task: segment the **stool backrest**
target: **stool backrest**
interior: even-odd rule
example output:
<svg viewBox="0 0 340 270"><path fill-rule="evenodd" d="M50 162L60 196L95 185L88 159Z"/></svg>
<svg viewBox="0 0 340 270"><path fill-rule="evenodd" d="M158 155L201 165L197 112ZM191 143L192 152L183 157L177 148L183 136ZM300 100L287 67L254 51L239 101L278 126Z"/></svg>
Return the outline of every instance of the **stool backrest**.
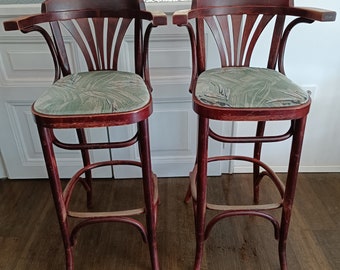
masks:
<svg viewBox="0 0 340 270"><path fill-rule="evenodd" d="M196 25L196 30L198 73L200 73L206 69L206 42L205 40L208 30L212 35L218 50L222 67L231 66L250 66L254 50L261 38L265 36L268 50L265 55L261 56L262 59L267 59L264 64L267 68L275 69L278 62L279 57L280 46L285 28L286 16L293 7L293 0L273 0L275 1L263 0L252 1L250 0L193 0L192 5L197 12Z"/></svg>
<svg viewBox="0 0 340 270"><path fill-rule="evenodd" d="M121 49L124 45L126 33L130 33L133 41L134 53L134 67L136 73L142 75L143 71L143 38L142 21L138 13L145 11L145 3L141 0L47 0L41 4L42 15L49 17L48 20L51 28L53 44L50 46L54 46L60 71L64 76L72 73L68 51L73 44L77 44L80 52L84 57L87 69L90 71L97 70L117 70ZM70 36L73 38L72 44L70 41Z"/></svg>

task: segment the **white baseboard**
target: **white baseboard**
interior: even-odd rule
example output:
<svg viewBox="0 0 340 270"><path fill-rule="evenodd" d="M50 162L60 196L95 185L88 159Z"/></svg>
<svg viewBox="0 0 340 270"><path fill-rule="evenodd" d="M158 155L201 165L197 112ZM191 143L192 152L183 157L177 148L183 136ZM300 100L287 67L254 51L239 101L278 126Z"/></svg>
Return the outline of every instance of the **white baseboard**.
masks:
<svg viewBox="0 0 340 270"><path fill-rule="evenodd" d="M339 172L340 174L340 165L324 166L305 166L301 165L299 169L299 172L304 173L330 173ZM243 166L241 167L234 167L232 171L234 173L252 173L252 167L250 166ZM276 172L285 172L287 171L287 167L283 166L273 166L275 167L270 167Z"/></svg>

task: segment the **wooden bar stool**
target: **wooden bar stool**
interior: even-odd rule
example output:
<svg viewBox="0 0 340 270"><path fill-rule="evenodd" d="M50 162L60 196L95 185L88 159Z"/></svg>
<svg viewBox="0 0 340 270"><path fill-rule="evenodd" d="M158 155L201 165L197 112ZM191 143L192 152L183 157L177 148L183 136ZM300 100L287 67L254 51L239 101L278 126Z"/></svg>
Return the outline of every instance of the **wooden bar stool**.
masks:
<svg viewBox="0 0 340 270"><path fill-rule="evenodd" d="M287 269L286 252L287 237L299 167L300 158L307 115L310 108L311 100L308 94L285 76L284 63L284 56L287 39L293 27L301 23L311 23L315 21L335 21L335 12L317 9L294 7L293 1L287 0L264 1L243 0L192 0L192 9L174 12L173 23L179 26L185 26L189 33L192 51L192 79L190 89L192 93L193 107L198 116L198 145L196 163L193 171L190 175L190 185L186 198L186 202L192 197L194 202L196 245L195 269L200 269L204 247L204 243L213 227L217 222L227 217L245 215L251 215L267 219L273 224L278 245L281 269ZM253 163L253 205L226 205L207 202L207 167L209 162L239 160ZM270 167L261 160L261 150L264 143L280 142L291 138L291 147L288 170L286 180L282 181ZM230 137L216 132L209 124L210 120L225 121L251 121L257 123L255 136ZM208 156L208 143L210 139L223 143L254 144L253 156L225 155L227 156ZM264 183L263 178L269 178L277 189L280 199L272 203L260 203L259 186ZM258 41L268 37L270 32L268 51L265 67L253 67L251 61ZM205 39L209 32L212 37L209 42L214 41L219 54L220 67L208 69L206 65L206 54L207 44ZM277 135L265 134L265 128L268 121L287 121L291 123L287 131ZM282 209L280 222L273 215L271 210ZM212 209L213 217L208 220L205 213Z"/></svg>
<svg viewBox="0 0 340 270"><path fill-rule="evenodd" d="M152 112L152 99L147 60L149 38L152 28L167 23L166 15L160 12L154 13L146 11L143 0L71 0L46 0L42 5L41 14L24 17L4 22L5 30L19 30L24 33L39 32L45 40L50 50L55 66L55 77L53 85L35 101L31 108L37 125L64 244L67 269L74 269L73 251L78 231L85 226L102 222L120 222L135 226L142 234L144 241L148 243L151 260L152 269L159 269L156 233L158 195L156 176L152 173L149 140L148 119ZM71 197L77 182L83 186L87 194L87 204L91 208L92 200L92 170L104 166L113 166L124 165L141 167L144 199L145 204L139 208L107 212L79 211L70 209ZM64 189L61 184L54 146L70 150L77 150L81 153L84 166L72 176ZM108 142L91 142L86 138L87 130L91 128L120 126L134 124L138 127L135 135L122 141ZM129 160L111 160L99 162L91 162L90 151L97 150L129 147L137 143L141 161ZM127 34L133 37L134 51L134 72L119 71L118 59L124 39ZM86 67L85 71L79 72L72 70L67 48L70 43L76 46L83 56ZM61 129L75 129L80 143L62 142L53 131ZM133 217L144 213L146 219L145 224ZM70 218L80 220L77 224L71 227ZM149 22L144 32L143 21Z"/></svg>

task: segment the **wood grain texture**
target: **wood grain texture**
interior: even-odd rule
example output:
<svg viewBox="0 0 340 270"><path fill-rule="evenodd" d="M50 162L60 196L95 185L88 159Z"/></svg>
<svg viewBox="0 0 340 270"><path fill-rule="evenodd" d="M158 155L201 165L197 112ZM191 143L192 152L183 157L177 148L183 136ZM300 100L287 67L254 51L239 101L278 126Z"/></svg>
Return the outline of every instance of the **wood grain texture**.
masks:
<svg viewBox="0 0 340 270"><path fill-rule="evenodd" d="M39 269L57 270L64 269L64 257L61 238L47 180L25 180L21 181L3 180L0 184L0 269L7 270ZM289 269L294 270L306 269L325 270L340 269L340 260L338 255L340 248L340 174L330 173L328 174L300 174L289 235L287 248ZM231 269L279 269L279 262L277 252L277 243L273 236L273 229L270 223L262 219L251 217L233 217L223 221L215 227L206 243L202 269L214 270ZM81 231L75 250L75 268L83 270L92 269L114 269L141 270L150 268L148 251L139 234L134 228L120 224L109 223L93 225ZM188 181L186 178L164 178L159 180L160 198L158 232L159 254L161 269L182 270L192 269L194 260L195 244L192 205L183 203ZM138 192L141 182L136 180L115 181L103 180L94 180L94 209L135 207L142 202L142 197ZM240 202L244 203L251 199L251 176L246 173L209 178L209 195L216 201ZM72 204L86 206L85 194L80 190ZM262 189L261 198L265 200L274 196L270 187Z"/></svg>

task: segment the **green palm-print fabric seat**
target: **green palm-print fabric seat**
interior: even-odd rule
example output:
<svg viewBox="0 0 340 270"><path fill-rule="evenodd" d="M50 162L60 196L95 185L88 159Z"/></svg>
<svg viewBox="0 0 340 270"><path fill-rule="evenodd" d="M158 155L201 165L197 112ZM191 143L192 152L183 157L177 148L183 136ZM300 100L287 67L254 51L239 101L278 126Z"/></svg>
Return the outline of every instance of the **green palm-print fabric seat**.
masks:
<svg viewBox="0 0 340 270"><path fill-rule="evenodd" d="M206 104L220 107L237 108L257 108L280 107L296 106L306 103L309 98L309 94L282 74L274 70L263 68L237 67L227 67L225 68L218 68L205 71L199 76L196 87L195 94L199 101Z"/></svg>
<svg viewBox="0 0 340 270"><path fill-rule="evenodd" d="M34 108L37 112L49 115L65 115L88 114L98 114L133 111L146 105L150 99L150 94L142 78L134 73L115 71L92 71L78 73L66 76L57 81L44 93L38 98L34 104Z"/></svg>

